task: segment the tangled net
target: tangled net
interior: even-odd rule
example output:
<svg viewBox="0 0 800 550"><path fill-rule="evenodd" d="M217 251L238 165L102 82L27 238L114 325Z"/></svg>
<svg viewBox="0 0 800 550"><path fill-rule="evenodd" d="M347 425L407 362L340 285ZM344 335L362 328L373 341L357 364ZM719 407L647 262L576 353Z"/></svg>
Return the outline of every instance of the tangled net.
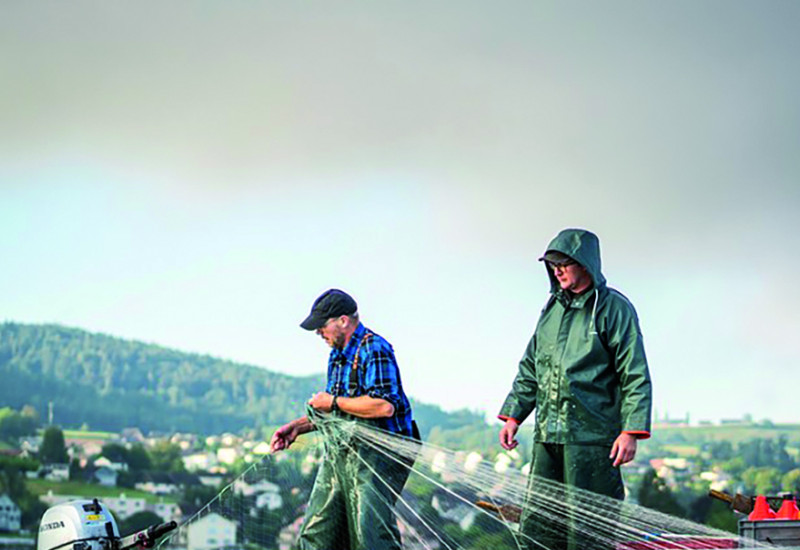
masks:
<svg viewBox="0 0 800 550"><path fill-rule="evenodd" d="M286 451L264 456L159 545L199 550L227 548L292 550L298 548L297 537L317 466L321 460L336 460L336 454L367 449L408 470L408 479L401 493L392 493L395 518L385 518L397 522L398 548L418 550L524 549L561 550L552 540L571 540L570 547L579 550L627 550L767 547L771 546L633 504L571 487L542 478L535 478L528 492L528 476L518 469L497 467L500 462L481 460L479 455L455 451L379 430L370 425L325 415L315 420L316 436L306 436ZM519 530L519 515L525 505L537 527L535 535ZM383 472L372 472L381 483ZM343 539L340 549L348 548L349 543Z"/></svg>

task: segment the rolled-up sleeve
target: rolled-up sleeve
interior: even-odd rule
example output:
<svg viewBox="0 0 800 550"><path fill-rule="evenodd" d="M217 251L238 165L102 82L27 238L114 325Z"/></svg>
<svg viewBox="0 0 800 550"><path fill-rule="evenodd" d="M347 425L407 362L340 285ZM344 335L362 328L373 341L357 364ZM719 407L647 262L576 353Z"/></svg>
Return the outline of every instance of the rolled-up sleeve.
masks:
<svg viewBox="0 0 800 550"><path fill-rule="evenodd" d="M391 347L382 343L377 343L370 347L365 357L364 382L364 390L367 395L374 398L382 399L390 403L396 409L402 404L400 374L394 353Z"/></svg>

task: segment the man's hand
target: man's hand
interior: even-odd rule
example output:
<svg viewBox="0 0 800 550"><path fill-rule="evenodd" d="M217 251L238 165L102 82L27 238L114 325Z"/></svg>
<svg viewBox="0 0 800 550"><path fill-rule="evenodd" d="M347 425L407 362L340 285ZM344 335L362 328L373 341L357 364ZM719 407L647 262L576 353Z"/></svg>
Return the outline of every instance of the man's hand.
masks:
<svg viewBox="0 0 800 550"><path fill-rule="evenodd" d="M276 430L271 438L270 449L273 453L278 451L288 449L295 440L299 434L299 431L293 421Z"/></svg>
<svg viewBox="0 0 800 550"><path fill-rule="evenodd" d="M635 456L637 448L637 438L632 435L626 433L622 433L617 438L613 444L609 458L613 460L613 466L616 467L629 462L633 460Z"/></svg>
<svg viewBox="0 0 800 550"><path fill-rule="evenodd" d="M311 407L320 412L327 413L331 412L332 409L333 397L332 395L326 392L318 392L312 396L308 403Z"/></svg>
<svg viewBox="0 0 800 550"><path fill-rule="evenodd" d="M518 442L515 437L518 430L519 424L513 419L507 419L499 434L500 443L503 448L507 450L512 450L518 446Z"/></svg>

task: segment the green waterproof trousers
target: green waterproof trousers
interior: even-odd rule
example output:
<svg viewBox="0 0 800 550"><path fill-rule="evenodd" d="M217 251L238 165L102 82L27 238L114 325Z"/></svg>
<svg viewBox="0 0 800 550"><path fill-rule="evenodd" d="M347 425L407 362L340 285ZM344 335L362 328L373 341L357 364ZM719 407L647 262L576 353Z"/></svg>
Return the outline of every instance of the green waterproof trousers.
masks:
<svg viewBox="0 0 800 550"><path fill-rule="evenodd" d="M304 523L299 535L298 546L300 550L392 550L401 548L401 541L394 512L394 504L404 485L409 474L409 468L390 457L355 444L336 448L328 444L311 493Z"/></svg>
<svg viewBox="0 0 800 550"><path fill-rule="evenodd" d="M533 454L525 504L520 521L523 547L532 550L593 550L608 547L597 537L586 536L585 530L591 528L581 516L583 511L570 498L569 487L580 488L621 501L624 497L624 486L619 468L613 466L609 456L611 447L603 445L534 443ZM567 485L565 502L559 510L559 505L543 498L546 490L536 486L537 478L543 478Z"/></svg>

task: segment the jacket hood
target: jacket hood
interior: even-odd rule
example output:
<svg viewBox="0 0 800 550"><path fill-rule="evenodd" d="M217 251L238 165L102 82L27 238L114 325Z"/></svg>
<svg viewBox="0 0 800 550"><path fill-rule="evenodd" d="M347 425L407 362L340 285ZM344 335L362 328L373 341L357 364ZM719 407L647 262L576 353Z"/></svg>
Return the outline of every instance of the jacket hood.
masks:
<svg viewBox="0 0 800 550"><path fill-rule="evenodd" d="M581 229L564 229L550 242L545 252L556 251L569 256L583 266L588 272L592 279L595 289L599 289L605 286L606 280L602 273L599 240L595 234L587 230ZM551 290L554 295L560 291L560 285L549 267L546 267L551 284Z"/></svg>

